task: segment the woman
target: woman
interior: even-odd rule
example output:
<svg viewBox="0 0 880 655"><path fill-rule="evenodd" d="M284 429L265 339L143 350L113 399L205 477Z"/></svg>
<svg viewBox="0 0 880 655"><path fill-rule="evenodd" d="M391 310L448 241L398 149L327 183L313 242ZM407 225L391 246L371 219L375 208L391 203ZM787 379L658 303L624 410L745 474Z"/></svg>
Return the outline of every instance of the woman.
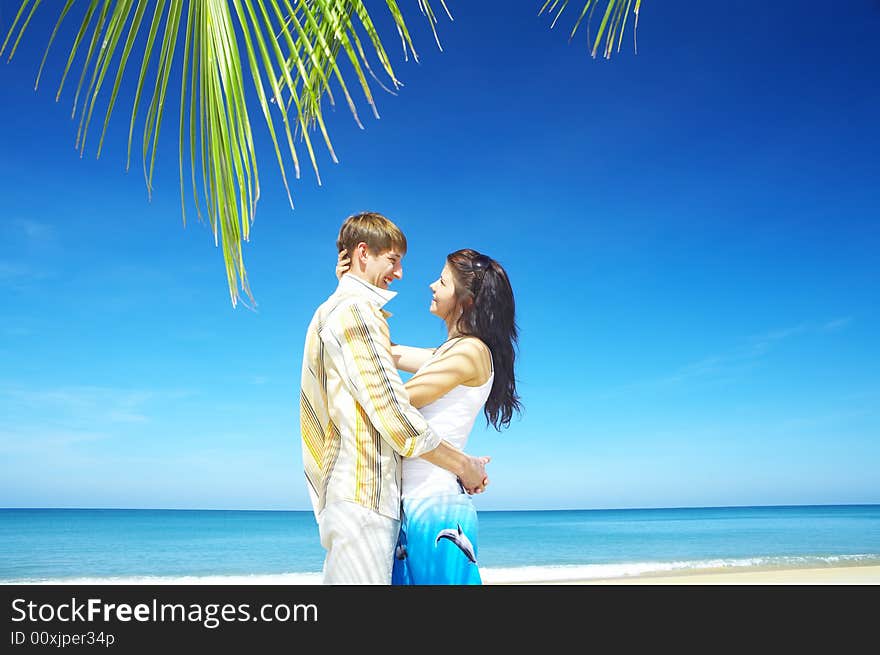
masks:
<svg viewBox="0 0 880 655"><path fill-rule="evenodd" d="M513 412L521 409L515 385L514 367L517 333L514 298L507 274L498 262L472 249L463 249L449 254L440 276L431 286L432 296L430 311L446 323L448 340L434 350L392 344L392 354L399 369L415 374L405 383L412 405L420 410L434 430L454 446L463 450L481 408L488 422L499 431L509 426ZM405 458L402 470L402 507L401 528L395 555L392 584L438 585L443 584L481 584L477 561L477 515L471 499L453 474L419 458ZM337 268L338 278L348 269L347 252L341 251Z"/></svg>

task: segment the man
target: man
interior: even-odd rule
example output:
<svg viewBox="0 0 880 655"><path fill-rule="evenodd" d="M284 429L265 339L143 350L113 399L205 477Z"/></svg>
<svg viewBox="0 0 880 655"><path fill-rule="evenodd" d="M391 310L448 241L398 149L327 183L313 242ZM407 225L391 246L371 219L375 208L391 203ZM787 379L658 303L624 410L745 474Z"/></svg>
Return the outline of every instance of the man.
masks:
<svg viewBox="0 0 880 655"><path fill-rule="evenodd" d="M349 273L343 275L335 292L317 309L307 331L301 379L300 419L305 473L322 544L326 551L323 576L324 584L390 584L394 550L399 529L400 509L401 457L419 456L456 474L469 493L481 493L488 482L484 466L490 459L469 456L440 439L410 402L393 361L384 305L397 294L387 289L394 280L402 278L401 261L406 251L406 240L401 230L383 215L367 212L348 217L340 229L336 248L348 250L351 261Z"/></svg>

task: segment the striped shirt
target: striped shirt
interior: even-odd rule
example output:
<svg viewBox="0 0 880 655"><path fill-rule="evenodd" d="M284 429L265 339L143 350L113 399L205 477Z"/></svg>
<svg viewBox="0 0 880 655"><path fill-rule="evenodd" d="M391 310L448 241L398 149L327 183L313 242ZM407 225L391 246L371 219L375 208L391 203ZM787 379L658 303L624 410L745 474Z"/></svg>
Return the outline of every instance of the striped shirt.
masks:
<svg viewBox="0 0 880 655"><path fill-rule="evenodd" d="M350 274L342 277L336 290L316 311L307 330L301 378L300 421L304 469L315 517L327 504L338 501L352 501L390 518L400 518L401 457L417 456L436 448L441 440L417 410L412 407L391 355L387 313L381 308L397 293L376 287Z"/></svg>

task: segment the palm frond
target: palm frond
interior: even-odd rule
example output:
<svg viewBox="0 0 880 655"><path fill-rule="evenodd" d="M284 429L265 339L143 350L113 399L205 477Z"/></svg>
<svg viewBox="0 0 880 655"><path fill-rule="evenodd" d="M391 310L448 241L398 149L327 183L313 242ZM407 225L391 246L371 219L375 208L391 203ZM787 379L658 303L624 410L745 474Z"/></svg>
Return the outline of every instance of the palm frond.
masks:
<svg viewBox="0 0 880 655"><path fill-rule="evenodd" d="M321 110L324 98L334 103L331 81L335 79L356 122L362 127L353 96L338 63L346 59L368 105L379 115L368 77L389 91L401 86L365 0L81 0L82 11L56 94L58 100L78 55L85 49L73 101L72 117L79 118L75 145L84 155L91 122L106 81L112 79L96 154L101 156L108 125L125 78L128 61L139 58L134 46L140 35L143 44L130 113L126 168L130 165L134 133L142 105L146 106L141 144L143 171L148 194L152 193L160 133L169 94L170 77L178 57L182 58L178 128L181 211L185 223L187 195L191 195L199 219L208 218L216 245L222 249L233 307L245 293L252 302L241 246L247 240L261 190L249 105L258 105L269 133L289 202L293 206L286 166L292 164L296 178L300 177L300 156L296 141L304 148L319 184L318 157L310 132L317 130L333 162L337 160ZM42 0L23 0L0 50L11 59ZM403 46L404 58L419 59L403 13L395 0L385 1ZM76 0L65 0L48 41L36 79L38 86L51 48ZM436 39L436 16L427 0L416 0L421 13L428 19ZM388 82L383 84L371 67L370 58L375 58ZM189 160L189 185L185 173L185 160Z"/></svg>
<svg viewBox="0 0 880 655"><path fill-rule="evenodd" d="M603 55L606 59L610 59L615 49L619 52L632 8L634 49L637 53L636 34L641 0L605 0L605 10L599 25L591 50L591 55L595 58L601 46ZM573 26L568 40L572 40L586 16L587 20L587 38L590 42L590 26L592 17L597 7L601 4L601 0L586 0L584 5ZM569 0L546 0L539 11L539 15L546 13L555 15L551 24L551 29L555 26L563 12L569 4Z"/></svg>
<svg viewBox="0 0 880 655"><path fill-rule="evenodd" d="M185 160L189 160L191 194L199 220L208 217L216 245L222 248L233 307L245 294L252 301L242 254L260 195L258 165L249 110L253 91L269 133L289 203L293 207L285 160L292 164L296 178L300 176L300 157L295 140L304 147L319 184L318 157L310 132L318 132L333 162L337 161L321 108L325 98L335 104L331 81L336 82L357 124L363 128L350 87L339 66L347 61L364 98L377 118L378 111L369 80L393 94L401 85L365 0L80 0L85 6L55 95L58 100L82 45L86 49L73 101L72 117L80 116L75 145L84 154L91 121L108 73L113 79L97 149L99 157L130 59L139 36L146 33L130 116L126 163L128 169L141 102L149 95L141 141L143 171L148 194L152 193L160 132L181 31L183 36L178 133L181 212L186 223ZM641 0L605 0L605 9L591 50L594 58L601 47L606 58L620 48L630 15L634 16L634 39ZM0 50L11 59L42 0L23 0ZM399 36L405 60L419 58L406 20L397 0L384 1ZM76 0L66 0L51 34L36 78L38 86L52 44ZM572 39L586 17L588 37L591 19L601 0L586 0L570 34ZM436 14L428 0L414 0L427 21L439 47ZM569 0L546 0L538 13L554 14L553 28L567 6ZM377 59L384 83L369 63ZM435 0L452 19L445 0Z"/></svg>

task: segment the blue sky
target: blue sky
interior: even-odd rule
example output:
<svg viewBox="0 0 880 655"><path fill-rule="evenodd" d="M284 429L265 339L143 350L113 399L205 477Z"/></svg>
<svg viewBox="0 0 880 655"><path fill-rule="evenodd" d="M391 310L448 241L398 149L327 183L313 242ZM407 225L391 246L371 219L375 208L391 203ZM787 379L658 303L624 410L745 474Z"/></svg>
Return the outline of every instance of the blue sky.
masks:
<svg viewBox="0 0 880 655"><path fill-rule="evenodd" d="M590 59L582 34L568 44L570 16L552 31L537 2L448 2L456 21L440 18L441 53L412 1L404 0L421 62L405 62L381 6L375 13L403 87L395 97L376 87L379 121L358 101L365 130L358 129L344 105L327 115L339 165L320 151L321 187L308 169L291 187L296 207L291 211L260 121L262 195L245 258L257 308L230 307L221 255L204 223L180 221L175 114L165 121L152 200L148 202L138 156L124 173L130 95L120 99L100 161L93 140L82 160L73 149L77 123L70 120L74 85L53 101L64 63L62 39L35 94L32 83L56 12L42 6L12 63L0 66L0 287L4 296L0 331L0 507L306 509L296 403L304 331L313 310L333 289L334 239L343 217L366 208L383 212L403 227L411 244L392 310L391 332L399 342L431 347L445 339L444 327L428 313L429 289L450 250L474 247L502 261L514 284L521 338L517 373L525 411L502 435L477 423L469 450L492 455L490 489L476 501L481 509L599 508L880 502L880 357L877 291L880 280L880 128L877 123L880 5L864 0L839 11L819 2L710 3L698 13L690 2L643 2L636 55L629 38L611 61ZM5 34L18 2L0 0L0 29Z"/></svg>

